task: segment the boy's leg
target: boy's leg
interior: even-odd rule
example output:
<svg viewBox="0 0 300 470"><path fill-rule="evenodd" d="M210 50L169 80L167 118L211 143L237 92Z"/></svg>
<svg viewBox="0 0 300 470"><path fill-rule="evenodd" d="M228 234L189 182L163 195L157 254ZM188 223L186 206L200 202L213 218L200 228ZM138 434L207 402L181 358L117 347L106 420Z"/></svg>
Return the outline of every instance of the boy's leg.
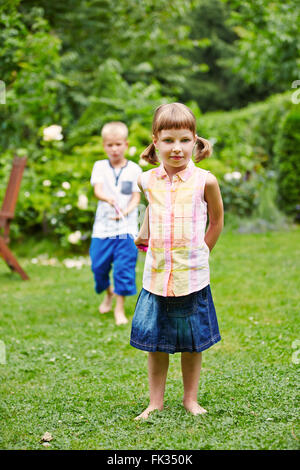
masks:
<svg viewBox="0 0 300 470"><path fill-rule="evenodd" d="M92 238L90 249L90 255L92 263L91 267L94 275L95 285L95 289L98 294L106 290L106 295L104 299L99 308L100 313L106 313L111 310L111 304L113 296L113 292L111 286L110 287L109 273L111 269L113 257L113 248L114 240L107 238L102 239L98 238Z"/></svg>
<svg viewBox="0 0 300 470"><path fill-rule="evenodd" d="M125 235L120 235L116 241L114 253L113 267L114 277L114 292L116 296L115 319L117 325L123 324L128 322L125 313L124 305L126 295L136 295L135 274L135 269L138 251L131 236L124 234Z"/></svg>
<svg viewBox="0 0 300 470"><path fill-rule="evenodd" d="M151 411L163 409L163 404L165 388L166 381L168 368L169 364L169 353L160 352L156 351L157 352L149 352L148 361L148 376L149 380L150 400L149 406L140 415L135 418L136 420L141 419L147 419Z"/></svg>
<svg viewBox="0 0 300 470"><path fill-rule="evenodd" d="M114 313L116 325L119 325L128 323L128 320L125 315L124 304L125 300L125 296L123 296L116 294L116 304Z"/></svg>
<svg viewBox="0 0 300 470"><path fill-rule="evenodd" d="M109 286L106 290L106 294L103 301L100 305L99 308L99 312L102 314L107 313L111 310L112 306L112 303L114 295L113 290L111 286Z"/></svg>
<svg viewBox="0 0 300 470"><path fill-rule="evenodd" d="M201 369L202 359L202 353L193 352L195 353L183 352L185 353L181 353L181 363L183 380L184 390L183 404L187 411L189 411L194 415L206 413L206 410L199 405L197 399L198 386L199 382Z"/></svg>

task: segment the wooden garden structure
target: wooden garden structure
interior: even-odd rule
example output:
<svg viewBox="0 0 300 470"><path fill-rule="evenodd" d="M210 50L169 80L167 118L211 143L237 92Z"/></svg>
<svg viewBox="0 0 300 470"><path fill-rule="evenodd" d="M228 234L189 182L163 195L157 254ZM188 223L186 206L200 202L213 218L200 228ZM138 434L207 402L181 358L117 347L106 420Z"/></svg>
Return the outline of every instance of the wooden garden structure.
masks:
<svg viewBox="0 0 300 470"><path fill-rule="evenodd" d="M26 157L21 158L15 157L13 161L12 169L10 175L4 198L0 213L0 255L8 265L10 269L19 273L23 280L28 280L29 278L25 271L22 269L17 260L11 251L8 246L10 240L9 239L10 223L14 217L17 200L22 179L25 166L27 161Z"/></svg>

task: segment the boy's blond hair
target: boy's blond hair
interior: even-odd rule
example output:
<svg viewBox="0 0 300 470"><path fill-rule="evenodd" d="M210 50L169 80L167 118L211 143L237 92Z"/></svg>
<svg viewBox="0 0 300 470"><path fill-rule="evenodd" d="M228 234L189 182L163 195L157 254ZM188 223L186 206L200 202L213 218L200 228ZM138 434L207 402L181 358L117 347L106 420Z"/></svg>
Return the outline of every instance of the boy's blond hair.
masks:
<svg viewBox="0 0 300 470"><path fill-rule="evenodd" d="M104 140L108 135L119 135L126 140L128 137L128 130L127 125L122 122L118 121L114 121L108 123L104 125L101 131L101 135Z"/></svg>

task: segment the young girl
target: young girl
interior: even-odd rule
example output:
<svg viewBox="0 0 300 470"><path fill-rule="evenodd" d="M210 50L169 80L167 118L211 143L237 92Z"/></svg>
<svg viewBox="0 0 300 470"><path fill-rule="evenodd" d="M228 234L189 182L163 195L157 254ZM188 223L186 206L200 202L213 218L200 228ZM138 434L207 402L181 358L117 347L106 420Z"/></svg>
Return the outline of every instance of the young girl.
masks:
<svg viewBox="0 0 300 470"><path fill-rule="evenodd" d="M138 184L149 203L145 216L144 223L136 240L136 245L148 244L143 279L143 287L139 295L133 319L130 344L139 349L149 352L148 369L150 396L150 404L136 419L147 419L150 411L162 409L170 353L181 352L181 364L184 390L183 403L186 409L195 415L207 412L197 403L197 394L200 375L202 356L201 352L221 340L217 320L209 283L209 254L216 242L223 228L223 204L217 180L211 173L195 166L191 158L195 147L195 161L198 162L211 154L211 146L208 141L196 135L196 121L191 109L180 103L171 103L158 107L153 118L153 142L140 156L152 164L158 163L157 150L159 154L161 165L140 175ZM205 233L208 212L209 218L208 228ZM150 236L146 233L149 225Z"/></svg>

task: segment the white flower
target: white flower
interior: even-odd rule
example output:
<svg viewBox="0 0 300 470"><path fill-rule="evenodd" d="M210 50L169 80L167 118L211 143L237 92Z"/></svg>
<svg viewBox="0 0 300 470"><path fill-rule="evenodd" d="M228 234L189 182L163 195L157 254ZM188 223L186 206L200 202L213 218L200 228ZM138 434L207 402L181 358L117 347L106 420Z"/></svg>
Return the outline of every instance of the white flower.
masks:
<svg viewBox="0 0 300 470"><path fill-rule="evenodd" d="M47 187L51 186L51 181L49 180L44 180L43 182L43 186Z"/></svg>
<svg viewBox="0 0 300 470"><path fill-rule="evenodd" d="M25 193L24 191L24 195L26 198L30 197L30 194L27 190Z"/></svg>
<svg viewBox="0 0 300 470"><path fill-rule="evenodd" d="M140 163L138 164L142 167L145 166L149 165L148 164L145 160L141 158L138 163Z"/></svg>
<svg viewBox="0 0 300 470"><path fill-rule="evenodd" d="M66 195L65 191L58 191L56 194L57 197L64 197Z"/></svg>
<svg viewBox="0 0 300 470"><path fill-rule="evenodd" d="M243 175L239 172L237 171L233 171L235 172L229 173L224 174L224 179L225 181L240 180L242 176Z"/></svg>
<svg viewBox="0 0 300 470"><path fill-rule="evenodd" d="M90 267L91 263L91 262L89 257L83 258L85 257L80 257L76 259L74 259L68 258L63 260L63 264L68 268L75 268L80 269L83 267L81 266L89 265Z"/></svg>
<svg viewBox="0 0 300 470"><path fill-rule="evenodd" d="M58 125L52 125L43 129L43 140L46 141L51 141L56 140L54 141L59 141L63 139L62 131L62 127Z"/></svg>
<svg viewBox="0 0 300 470"><path fill-rule="evenodd" d="M236 180L237 180L241 179L242 175L240 172L236 171L235 170L232 174L232 178Z"/></svg>
<svg viewBox="0 0 300 470"><path fill-rule="evenodd" d="M86 195L84 194L80 194L78 198L77 207L82 210L86 210L88 207L88 199Z"/></svg>
<svg viewBox="0 0 300 470"><path fill-rule="evenodd" d="M45 264L49 266L56 266L58 262L59 261L55 258L50 258Z"/></svg>
<svg viewBox="0 0 300 470"><path fill-rule="evenodd" d="M80 242L81 236L82 236L80 231L76 231L68 235L68 241L72 244L76 244Z"/></svg>
<svg viewBox="0 0 300 470"><path fill-rule="evenodd" d="M50 222L51 222L52 225L55 225L57 221L57 219L55 218L51 218Z"/></svg>
<svg viewBox="0 0 300 470"><path fill-rule="evenodd" d="M63 188L66 189L70 189L71 186L69 182L63 182L62 185Z"/></svg>
<svg viewBox="0 0 300 470"><path fill-rule="evenodd" d="M129 148L129 152L128 152L130 156L134 156L137 150L135 146L133 146Z"/></svg>
<svg viewBox="0 0 300 470"><path fill-rule="evenodd" d="M224 180L227 181L231 181L232 179L232 174L231 173L228 173L224 174Z"/></svg>
<svg viewBox="0 0 300 470"><path fill-rule="evenodd" d="M72 209L72 205L71 204L67 204L65 207L65 211L68 211Z"/></svg>
<svg viewBox="0 0 300 470"><path fill-rule="evenodd" d="M66 267L72 269L70 268L74 268L81 269L82 267L82 262L80 260L72 259L65 259L63 262L63 263Z"/></svg>

